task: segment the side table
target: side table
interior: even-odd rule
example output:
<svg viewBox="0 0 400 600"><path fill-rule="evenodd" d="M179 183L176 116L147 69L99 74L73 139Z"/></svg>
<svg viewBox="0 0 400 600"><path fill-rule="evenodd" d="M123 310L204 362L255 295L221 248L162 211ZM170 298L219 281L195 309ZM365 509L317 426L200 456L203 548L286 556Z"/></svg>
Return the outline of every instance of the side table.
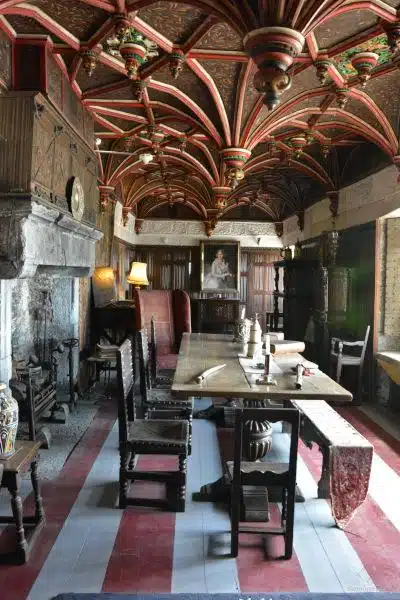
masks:
<svg viewBox="0 0 400 600"><path fill-rule="evenodd" d="M15 551L2 554L0 554L0 563L7 563L22 564L26 563L29 557L29 553L36 538L45 521L45 516L42 503L42 499L40 495L39 484L37 474L37 459L39 450L41 445L41 441L16 441L16 452L9 458L0 461L0 472L3 467L3 472L0 484L0 488L7 488L11 497L12 517L4 516L0 516L0 524L7 524L14 523L16 527L16 538L17 542ZM30 467L35 506L35 512L34 516L23 517L22 501L20 495L20 474L28 469ZM32 530L28 542L25 536L24 525L32 526Z"/></svg>

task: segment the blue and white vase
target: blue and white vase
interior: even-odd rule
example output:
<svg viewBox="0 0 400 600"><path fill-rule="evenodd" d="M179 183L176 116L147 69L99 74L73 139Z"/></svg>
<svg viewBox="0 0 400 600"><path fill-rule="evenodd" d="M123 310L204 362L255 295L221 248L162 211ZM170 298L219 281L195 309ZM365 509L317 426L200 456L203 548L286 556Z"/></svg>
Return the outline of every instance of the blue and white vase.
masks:
<svg viewBox="0 0 400 600"><path fill-rule="evenodd" d="M15 442L17 433L18 425L19 409L17 401L13 397L9 388L4 383L0 383L0 460L9 458L15 451Z"/></svg>

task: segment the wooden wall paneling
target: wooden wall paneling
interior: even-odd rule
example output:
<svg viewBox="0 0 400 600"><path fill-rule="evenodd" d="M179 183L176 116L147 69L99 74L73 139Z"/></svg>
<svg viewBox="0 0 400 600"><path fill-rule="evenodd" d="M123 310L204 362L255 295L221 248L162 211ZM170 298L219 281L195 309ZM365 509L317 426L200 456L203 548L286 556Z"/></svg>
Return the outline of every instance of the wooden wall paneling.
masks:
<svg viewBox="0 0 400 600"><path fill-rule="evenodd" d="M13 189L19 189L26 192L30 192L32 159L32 145L34 116L32 96L23 94L11 94L0 96L0 191L8 192ZM34 155L34 160L38 159Z"/></svg>
<svg viewBox="0 0 400 600"><path fill-rule="evenodd" d="M114 205L110 203L108 207L102 212L98 212L96 226L103 231L103 237L96 245L96 267L105 266L110 266L111 264L113 239L114 235Z"/></svg>

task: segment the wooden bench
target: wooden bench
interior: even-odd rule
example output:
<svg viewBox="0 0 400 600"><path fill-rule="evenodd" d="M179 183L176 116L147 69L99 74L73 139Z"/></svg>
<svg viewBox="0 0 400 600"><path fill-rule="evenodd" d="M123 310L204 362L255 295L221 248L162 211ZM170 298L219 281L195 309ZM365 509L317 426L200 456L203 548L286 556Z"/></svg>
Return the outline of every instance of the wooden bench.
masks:
<svg viewBox="0 0 400 600"><path fill-rule="evenodd" d="M363 460L364 468L362 475L366 494L368 486L373 450L372 444L367 440L329 405L324 400L294 400L289 403L299 410L301 415L300 428L300 436L304 443L311 448L313 443L317 444L322 454L323 458L321 478L318 483L318 498L332 498L332 486L331 482L332 470L332 459L333 449L342 449L344 454L348 449L352 452L356 451ZM345 477L346 473L340 473L339 477ZM360 490L359 501L364 491ZM347 473L349 477L354 477L354 474ZM348 461L349 469L352 461ZM346 459L342 462L346 466Z"/></svg>

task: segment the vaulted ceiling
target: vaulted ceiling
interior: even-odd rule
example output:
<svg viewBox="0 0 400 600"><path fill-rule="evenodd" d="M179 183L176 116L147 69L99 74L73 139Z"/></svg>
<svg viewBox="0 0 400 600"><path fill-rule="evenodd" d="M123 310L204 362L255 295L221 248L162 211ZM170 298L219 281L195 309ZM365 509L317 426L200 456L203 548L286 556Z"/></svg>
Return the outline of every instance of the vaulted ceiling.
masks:
<svg viewBox="0 0 400 600"><path fill-rule="evenodd" d="M400 79L396 64L400 64L400 0L196 0L172 2L148 0L0 0L0 27L11 35L50 35L53 41L53 56L96 121L102 198L106 201L112 191L120 195L126 210L131 210L139 219L154 216L180 216L208 221L211 228L216 218L251 218L281 221L364 174L392 162L398 163ZM146 165L142 157L150 152L152 160Z"/></svg>

